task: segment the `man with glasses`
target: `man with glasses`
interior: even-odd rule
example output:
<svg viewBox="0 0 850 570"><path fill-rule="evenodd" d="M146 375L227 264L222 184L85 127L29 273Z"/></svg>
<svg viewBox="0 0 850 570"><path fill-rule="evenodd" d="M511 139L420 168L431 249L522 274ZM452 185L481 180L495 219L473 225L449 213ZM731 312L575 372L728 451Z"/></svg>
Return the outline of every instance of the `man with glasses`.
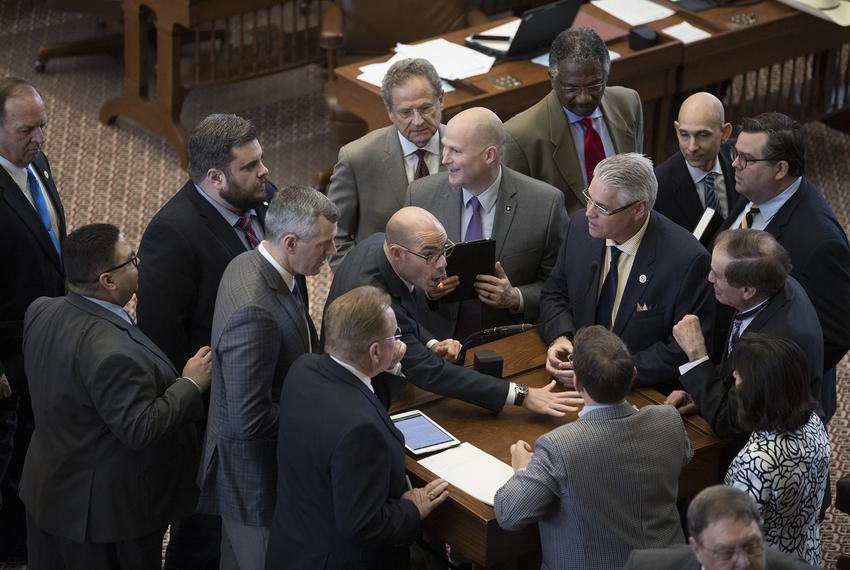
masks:
<svg viewBox="0 0 850 570"><path fill-rule="evenodd" d="M356 246L337 268L328 297L328 305L341 295L361 285L373 285L390 293L392 307L407 350L402 361L402 371L410 382L427 391L459 399L495 411L501 410L506 404L521 405L534 412L560 416L570 409L568 405L574 394L553 392L554 383L544 388L530 388L526 385L509 382L452 363L460 352L460 343L452 339L437 340L421 323L426 297L439 296L444 289L446 261L452 246L441 223L430 213L418 207L404 207L391 217L384 233L374 234ZM392 395L386 392L379 395L387 406Z"/></svg>
<svg viewBox="0 0 850 570"><path fill-rule="evenodd" d="M338 253L332 262L334 268L352 247L372 234L381 232L392 214L402 206L408 184L415 179L444 170L440 162L442 148L440 142L443 127L440 122L443 106L442 82L433 65L425 59L402 59L390 67L382 82L382 95L392 125L373 131L341 148L330 182L328 196L338 207L341 213L336 241Z"/></svg>
<svg viewBox="0 0 850 570"><path fill-rule="evenodd" d="M562 194L557 189L501 165L505 142L505 131L501 120L490 110L479 107L463 111L448 121L443 138L443 162L449 170L412 182L408 191L407 204L422 207L436 216L446 228L449 239L457 242L491 238L496 241L496 265L491 274L476 276L475 288L479 298L459 303L442 304L428 324L432 332L462 340L483 328L526 322L537 322L540 290L555 264L568 219Z"/></svg>
<svg viewBox="0 0 850 570"><path fill-rule="evenodd" d="M579 328L594 324L605 326L621 337L634 356L637 369L636 386L652 385L668 391L678 385L678 366L688 361L672 335L672 327L686 314L699 315L705 338L709 338L715 310L714 296L707 280L710 262L708 253L691 234L652 209L658 188L651 161L638 153L625 153L605 159L595 168L593 180L584 194L588 204L586 212L573 215L555 268L544 286L541 297L540 333L549 345L546 368L552 376L568 386L572 383L572 337Z"/></svg>
<svg viewBox="0 0 850 570"><path fill-rule="evenodd" d="M623 570L802 570L816 568L805 562L765 544L762 531L762 517L756 504L750 496L740 490L722 485L715 485L702 490L689 505L687 516L687 524L690 535L689 544L661 549L646 549L633 551Z"/></svg>
<svg viewBox="0 0 850 570"><path fill-rule="evenodd" d="M211 353L208 345L199 349L178 374L167 356L137 327L124 309L137 289L139 260L116 226L95 223L73 231L63 243L63 258L69 291L65 297L36 299L25 314L23 345L26 369L33 398L35 429L25 462L20 496L26 506L29 561L30 569L83 568L96 570L160 568L163 534L170 523L193 512L198 496L195 481L199 449L194 423L203 416L202 394L210 385Z"/></svg>
<svg viewBox="0 0 850 570"><path fill-rule="evenodd" d="M798 123L780 113L773 112L742 120L732 154L737 190L746 198L729 214L727 228L748 228L764 230L774 235L790 256L792 265L791 276L798 280L812 301L822 328L824 345L823 409L827 422L836 410L835 367L850 348L850 255L847 238L830 207L816 189L805 177L805 149L802 130Z"/></svg>
<svg viewBox="0 0 850 570"><path fill-rule="evenodd" d="M617 153L643 151L643 122L641 100L636 91L622 87L606 87L611 63L607 47L595 32L588 28L575 28L563 31L553 42L549 54L549 76L553 91L532 107L509 120L505 125L508 135L504 165L554 186L564 193L567 208L571 214L583 208L585 203L581 193L590 183L596 163Z"/></svg>

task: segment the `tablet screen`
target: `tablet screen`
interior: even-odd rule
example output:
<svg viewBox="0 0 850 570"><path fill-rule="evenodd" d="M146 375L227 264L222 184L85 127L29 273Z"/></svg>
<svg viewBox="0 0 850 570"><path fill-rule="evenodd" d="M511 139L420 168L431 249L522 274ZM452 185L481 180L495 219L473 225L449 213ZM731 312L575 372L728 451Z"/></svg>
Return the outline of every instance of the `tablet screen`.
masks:
<svg viewBox="0 0 850 570"><path fill-rule="evenodd" d="M401 418L394 420L395 426L401 431L405 438L405 443L407 447L413 450L419 450L443 443L453 442L454 438L425 416L421 414L416 414L410 416Z"/></svg>

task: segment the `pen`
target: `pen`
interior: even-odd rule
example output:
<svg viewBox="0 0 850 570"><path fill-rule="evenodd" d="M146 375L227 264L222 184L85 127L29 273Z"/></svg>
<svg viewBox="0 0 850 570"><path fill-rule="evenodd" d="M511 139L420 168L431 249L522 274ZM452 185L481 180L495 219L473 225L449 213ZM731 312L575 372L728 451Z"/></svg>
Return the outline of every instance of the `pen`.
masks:
<svg viewBox="0 0 850 570"><path fill-rule="evenodd" d="M408 475L405 475L406 484L408 489L409 490L413 490L412 484L410 479Z"/></svg>
<svg viewBox="0 0 850 570"><path fill-rule="evenodd" d="M493 41L510 42L512 38L509 36L489 35L485 34L473 34L472 37L473 40L482 41Z"/></svg>

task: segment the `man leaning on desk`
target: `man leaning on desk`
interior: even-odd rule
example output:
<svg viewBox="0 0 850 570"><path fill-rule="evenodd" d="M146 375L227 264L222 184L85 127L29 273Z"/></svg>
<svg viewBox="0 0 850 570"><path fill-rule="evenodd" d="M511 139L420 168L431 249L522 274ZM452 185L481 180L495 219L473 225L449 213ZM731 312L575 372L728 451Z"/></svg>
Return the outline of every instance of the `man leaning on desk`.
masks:
<svg viewBox="0 0 850 570"><path fill-rule="evenodd" d="M618 153L643 151L643 122L641 100L636 91L622 87L606 87L611 63L607 47L595 32L587 27L564 30L552 43L549 56L549 70L552 92L526 111L516 115L505 124L508 134L504 163L508 167L554 186L564 192L566 205L571 214L583 208L586 202L581 192L589 185L597 162Z"/></svg>

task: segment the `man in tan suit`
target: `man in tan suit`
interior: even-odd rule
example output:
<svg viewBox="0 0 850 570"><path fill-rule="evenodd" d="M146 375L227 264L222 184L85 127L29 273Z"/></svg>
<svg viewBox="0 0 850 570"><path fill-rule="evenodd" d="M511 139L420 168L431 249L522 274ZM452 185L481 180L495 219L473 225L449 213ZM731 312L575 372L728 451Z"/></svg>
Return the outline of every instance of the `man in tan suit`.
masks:
<svg viewBox="0 0 850 570"><path fill-rule="evenodd" d="M508 139L503 163L508 167L554 186L564 192L567 209L572 213L586 206L581 192L589 186L594 167L602 159L622 152L643 152L643 122L641 102L638 93L625 87L606 87L610 69L610 58L606 45L592 29L577 28L563 31L551 45L548 70L553 91L536 104L507 122Z"/></svg>

